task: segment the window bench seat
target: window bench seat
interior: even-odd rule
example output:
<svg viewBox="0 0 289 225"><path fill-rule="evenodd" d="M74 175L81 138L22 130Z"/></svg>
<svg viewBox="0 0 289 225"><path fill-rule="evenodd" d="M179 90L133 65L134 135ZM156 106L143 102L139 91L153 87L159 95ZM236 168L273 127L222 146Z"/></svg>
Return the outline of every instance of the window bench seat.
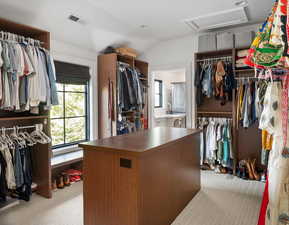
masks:
<svg viewBox="0 0 289 225"><path fill-rule="evenodd" d="M52 169L58 168L61 167L68 165L75 164L73 163L81 162L83 159L83 150L77 150L79 151L70 152L56 156L52 157L51 161L51 165Z"/></svg>

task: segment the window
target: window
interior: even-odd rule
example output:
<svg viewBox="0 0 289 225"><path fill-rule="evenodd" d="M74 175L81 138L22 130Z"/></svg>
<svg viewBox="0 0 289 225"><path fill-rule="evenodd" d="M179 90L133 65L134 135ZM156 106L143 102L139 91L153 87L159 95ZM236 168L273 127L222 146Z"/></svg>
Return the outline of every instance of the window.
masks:
<svg viewBox="0 0 289 225"><path fill-rule="evenodd" d="M155 89L155 108L159 108L163 107L163 96L162 94L163 84L161 80L156 80L154 81Z"/></svg>
<svg viewBox="0 0 289 225"><path fill-rule="evenodd" d="M89 139L89 119L88 96L88 85L78 84L79 85L57 83L57 88L59 100L59 105L52 107L50 116L51 118L51 123L52 145L54 149L56 148L74 145Z"/></svg>

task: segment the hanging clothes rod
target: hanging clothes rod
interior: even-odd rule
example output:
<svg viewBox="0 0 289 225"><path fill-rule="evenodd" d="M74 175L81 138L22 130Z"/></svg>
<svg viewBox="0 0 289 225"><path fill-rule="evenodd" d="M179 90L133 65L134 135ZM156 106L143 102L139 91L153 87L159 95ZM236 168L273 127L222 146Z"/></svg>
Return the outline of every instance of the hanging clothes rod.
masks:
<svg viewBox="0 0 289 225"><path fill-rule="evenodd" d="M195 60L198 62L213 61L228 60L232 60L232 56L226 56L224 57L216 57L203 59Z"/></svg>
<svg viewBox="0 0 289 225"><path fill-rule="evenodd" d="M4 41L13 42L26 42L33 45L37 44L41 45L39 44L45 44L45 42L41 42L40 40L32 39L34 38L27 37L20 35L15 34L13 33L2 31L0 31L0 40Z"/></svg>
<svg viewBox="0 0 289 225"><path fill-rule="evenodd" d="M261 78L255 77L235 77L236 80L248 80L255 79L259 80Z"/></svg>
<svg viewBox="0 0 289 225"><path fill-rule="evenodd" d="M231 118L217 117L197 117L198 120L203 119L207 119L205 120L211 119L222 120L233 121L233 119Z"/></svg>
<svg viewBox="0 0 289 225"><path fill-rule="evenodd" d="M36 124L38 125L28 126L17 126L9 128L2 128L2 130L7 131L18 129L30 129L40 127L38 126L43 124Z"/></svg>
<svg viewBox="0 0 289 225"><path fill-rule="evenodd" d="M119 61L118 60L118 64L124 66L131 67L131 65L130 64Z"/></svg>

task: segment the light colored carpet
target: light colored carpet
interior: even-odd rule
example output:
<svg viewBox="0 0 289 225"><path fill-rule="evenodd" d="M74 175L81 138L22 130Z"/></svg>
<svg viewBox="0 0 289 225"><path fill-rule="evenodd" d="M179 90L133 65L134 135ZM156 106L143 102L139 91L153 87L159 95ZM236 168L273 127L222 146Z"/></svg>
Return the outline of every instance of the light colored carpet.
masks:
<svg viewBox="0 0 289 225"><path fill-rule="evenodd" d="M257 225L258 217L264 189L264 183L253 181L247 181L228 175L220 175L207 171L202 173L202 189L192 201L188 205L178 217L172 225Z"/></svg>
<svg viewBox="0 0 289 225"><path fill-rule="evenodd" d="M225 175L217 175L211 172L202 172L202 190L189 204L179 216L172 225L256 225L264 186L261 182L244 181L240 179ZM0 214L0 225L83 225L82 198L82 183L77 183L70 187L56 192L53 199L48 200L33 194L32 200L28 203L23 203Z"/></svg>

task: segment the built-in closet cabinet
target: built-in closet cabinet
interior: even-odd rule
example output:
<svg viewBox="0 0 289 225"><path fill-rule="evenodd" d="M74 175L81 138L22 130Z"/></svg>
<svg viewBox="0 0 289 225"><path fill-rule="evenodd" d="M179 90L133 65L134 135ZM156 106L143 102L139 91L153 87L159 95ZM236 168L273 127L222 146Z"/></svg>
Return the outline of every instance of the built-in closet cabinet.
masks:
<svg viewBox="0 0 289 225"><path fill-rule="evenodd" d="M216 100L214 97L210 98L204 98L202 106L196 107L196 123L198 117L209 117L225 118L232 119L232 145L234 152L234 169L236 169L237 164L239 160L246 159L257 159L257 166L261 168L261 132L258 128L258 121L252 126L248 128L244 128L240 126L237 126L237 112L236 89L233 93L233 100L227 103L223 106L220 105L220 101ZM243 77L254 76L254 69L247 69L237 70L235 66L236 56L237 51L242 49L234 49L196 53L194 57L195 61L195 69L201 60L215 58L222 58L227 57L232 59L232 62L234 77ZM198 72L195 70L195 76L199 76ZM250 49L248 47L243 49Z"/></svg>
<svg viewBox="0 0 289 225"><path fill-rule="evenodd" d="M48 198L52 198L51 187L51 148L50 144L38 144L33 147L32 159L33 163L33 182L37 184L37 188L36 192L40 195ZM0 110L0 128L12 127L17 126L30 126L41 123L43 124L44 132L50 136L50 130L49 111L40 110L40 113L37 115L30 114L29 112L19 113L10 112ZM42 30L3 19L0 18L0 31L10 32L11 33L28 37L41 41L43 47L49 50L50 48L50 33L44 30Z"/></svg>
<svg viewBox="0 0 289 225"><path fill-rule="evenodd" d="M117 135L117 126L118 106L117 97L118 93L117 86L117 70L118 62L122 62L128 64L133 68L137 68L145 76L140 79L144 86L148 87L148 63L136 59L132 57L127 56L119 55L115 53L110 54L104 54L98 56L98 128L99 126L98 133L99 138L104 138ZM143 112L143 116L145 120L145 124L148 124L148 93L146 90L145 97L145 106ZM132 114L135 112L124 112L128 114Z"/></svg>

